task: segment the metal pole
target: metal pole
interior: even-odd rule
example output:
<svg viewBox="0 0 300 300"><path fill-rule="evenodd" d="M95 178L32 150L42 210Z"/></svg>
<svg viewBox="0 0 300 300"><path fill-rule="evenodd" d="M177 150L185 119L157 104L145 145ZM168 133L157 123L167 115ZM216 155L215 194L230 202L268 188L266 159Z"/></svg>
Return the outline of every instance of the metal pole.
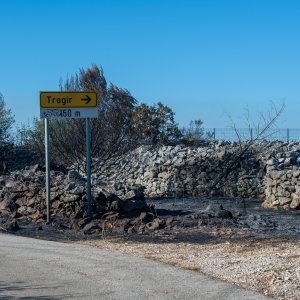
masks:
<svg viewBox="0 0 300 300"><path fill-rule="evenodd" d="M253 130L254 129L250 128L250 134L251 142L253 139Z"/></svg>
<svg viewBox="0 0 300 300"><path fill-rule="evenodd" d="M289 143L290 138L289 129L288 127L287 129L287 142Z"/></svg>
<svg viewBox="0 0 300 300"><path fill-rule="evenodd" d="M45 154L46 172L46 199L47 217L47 223L51 222L50 221L50 200L51 202L50 195L50 167L49 148L49 129L48 120L49 119L45 118Z"/></svg>
<svg viewBox="0 0 300 300"><path fill-rule="evenodd" d="M88 212L88 216L90 217L92 216L91 211L91 168L91 160L90 141L90 122L89 118L86 118L86 167L87 185L87 198Z"/></svg>

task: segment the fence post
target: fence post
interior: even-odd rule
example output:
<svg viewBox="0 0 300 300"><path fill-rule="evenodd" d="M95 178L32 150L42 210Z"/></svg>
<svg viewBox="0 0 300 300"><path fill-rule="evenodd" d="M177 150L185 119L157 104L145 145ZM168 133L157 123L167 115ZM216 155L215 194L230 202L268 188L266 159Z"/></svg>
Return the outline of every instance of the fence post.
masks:
<svg viewBox="0 0 300 300"><path fill-rule="evenodd" d="M287 128L287 141L289 144L290 139L289 128Z"/></svg>

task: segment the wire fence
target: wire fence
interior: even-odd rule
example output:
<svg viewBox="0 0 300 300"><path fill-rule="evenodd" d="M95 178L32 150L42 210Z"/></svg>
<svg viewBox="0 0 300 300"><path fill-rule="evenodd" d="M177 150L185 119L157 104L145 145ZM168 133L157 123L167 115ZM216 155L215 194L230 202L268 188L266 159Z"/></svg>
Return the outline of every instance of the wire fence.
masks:
<svg viewBox="0 0 300 300"><path fill-rule="evenodd" d="M296 141L300 141L300 129L289 128L283 129L273 128L268 130L258 137L260 131L259 129L251 128L203 128L203 138L205 139L231 141L236 141L240 140L244 141L249 140L253 140L258 138L258 140L277 141L275 140L289 142Z"/></svg>
<svg viewBox="0 0 300 300"><path fill-rule="evenodd" d="M232 141L230 142L239 141L256 140L263 141L261 140L270 141L280 141L287 142L300 141L300 128L272 128L266 131L263 135L259 135L260 129L252 128L232 128L228 127L226 128L201 128L193 132L192 133L192 137L197 140L212 140ZM21 146L25 144L27 137L22 134L17 135L15 140L15 144ZM257 138L258 134L260 138Z"/></svg>

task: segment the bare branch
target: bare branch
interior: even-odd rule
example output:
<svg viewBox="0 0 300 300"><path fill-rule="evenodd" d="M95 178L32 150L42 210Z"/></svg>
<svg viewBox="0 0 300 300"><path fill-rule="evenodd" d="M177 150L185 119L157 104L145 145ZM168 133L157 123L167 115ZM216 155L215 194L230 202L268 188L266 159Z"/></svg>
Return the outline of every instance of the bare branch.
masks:
<svg viewBox="0 0 300 300"><path fill-rule="evenodd" d="M278 110L276 106L271 107L275 110L273 114L269 114L269 120L266 120L266 122L263 128L259 131L257 133L254 139L249 141L248 141L241 146L241 142L240 145L240 151L233 153L232 157L229 161L223 172L213 181L211 186L214 187L216 186L225 178L232 172L237 165L239 163L243 160L246 154L255 142L265 135L271 127L275 125L276 122L280 116L283 112L285 107L284 101ZM240 140L239 134L238 136L239 140ZM236 128L235 131L236 133Z"/></svg>

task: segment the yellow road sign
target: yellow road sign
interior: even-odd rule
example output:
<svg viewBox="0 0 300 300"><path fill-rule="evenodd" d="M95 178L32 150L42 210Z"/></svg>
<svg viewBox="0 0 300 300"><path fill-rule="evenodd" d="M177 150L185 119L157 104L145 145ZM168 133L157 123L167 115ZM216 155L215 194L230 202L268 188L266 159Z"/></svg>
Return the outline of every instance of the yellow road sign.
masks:
<svg viewBox="0 0 300 300"><path fill-rule="evenodd" d="M40 107L43 108L86 108L97 107L97 93L93 92L40 92Z"/></svg>

